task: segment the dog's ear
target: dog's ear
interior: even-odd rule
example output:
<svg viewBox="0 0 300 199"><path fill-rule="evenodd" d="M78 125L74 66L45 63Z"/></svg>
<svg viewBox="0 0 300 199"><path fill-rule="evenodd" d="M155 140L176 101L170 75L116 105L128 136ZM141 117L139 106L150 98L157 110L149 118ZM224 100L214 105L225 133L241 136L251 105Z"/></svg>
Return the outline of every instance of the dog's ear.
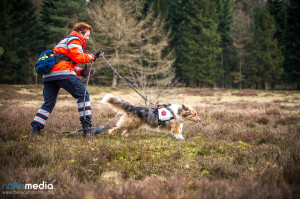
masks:
<svg viewBox="0 0 300 199"><path fill-rule="evenodd" d="M184 105L183 105L178 109L178 113L183 116L185 116L189 115L188 107Z"/></svg>
<svg viewBox="0 0 300 199"><path fill-rule="evenodd" d="M188 110L188 107L184 105L182 105L182 107L184 110Z"/></svg>
<svg viewBox="0 0 300 199"><path fill-rule="evenodd" d="M178 110L178 114L183 114L184 111L183 108L179 107Z"/></svg>

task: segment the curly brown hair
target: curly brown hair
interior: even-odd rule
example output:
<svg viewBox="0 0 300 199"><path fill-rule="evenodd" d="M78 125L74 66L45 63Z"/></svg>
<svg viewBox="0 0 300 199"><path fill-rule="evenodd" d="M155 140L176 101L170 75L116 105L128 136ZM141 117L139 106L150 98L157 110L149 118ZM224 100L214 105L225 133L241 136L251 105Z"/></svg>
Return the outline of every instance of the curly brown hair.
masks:
<svg viewBox="0 0 300 199"><path fill-rule="evenodd" d="M78 22L80 23L76 23L74 26L73 31L82 32L83 34L88 30L90 30L91 32L92 27L86 23L84 22Z"/></svg>

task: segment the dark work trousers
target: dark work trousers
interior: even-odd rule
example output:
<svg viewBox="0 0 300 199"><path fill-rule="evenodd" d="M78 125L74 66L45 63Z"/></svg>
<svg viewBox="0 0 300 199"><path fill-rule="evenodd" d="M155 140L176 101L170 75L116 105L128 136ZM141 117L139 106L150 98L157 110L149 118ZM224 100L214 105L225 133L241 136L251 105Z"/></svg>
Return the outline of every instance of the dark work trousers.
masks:
<svg viewBox="0 0 300 199"><path fill-rule="evenodd" d="M46 122L54 108L60 88L64 89L68 92L75 98L77 99L79 116L81 122L84 121L84 115L86 119L86 120L91 121L92 117L91 112L91 106L88 92L86 93L85 100L84 99L85 86L84 85L80 80L79 78L74 78L70 79L56 80L52 81L44 82L44 88L43 92L44 98L44 103L38 111L35 117L31 123L32 126L35 127L42 129L45 127Z"/></svg>

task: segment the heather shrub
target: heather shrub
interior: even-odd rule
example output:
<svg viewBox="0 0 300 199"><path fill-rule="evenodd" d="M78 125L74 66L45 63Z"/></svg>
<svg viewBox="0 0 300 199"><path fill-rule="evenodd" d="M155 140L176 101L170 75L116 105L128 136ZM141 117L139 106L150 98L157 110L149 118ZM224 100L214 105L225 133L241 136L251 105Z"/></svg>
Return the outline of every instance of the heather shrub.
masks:
<svg viewBox="0 0 300 199"><path fill-rule="evenodd" d="M42 102L41 92L42 86L8 86L1 90L0 101L1 105L0 120L0 162L1 166L0 177L2 184L11 182L38 183L45 181L54 185L54 194L42 195L42 198L179 198L299 198L300 148L299 136L300 128L300 110L298 92L283 94L252 91L234 91L202 89L169 89L164 99L183 103L178 95L185 94L184 103L192 104L198 112L203 123L184 122L183 135L186 140L176 140L170 133L159 133L147 130L139 130L125 139L119 133L111 137L105 132L92 138L83 138L81 132L72 136L58 134L62 131L72 131L81 127L78 117L76 100L69 96L65 91L61 91L54 111L50 116L42 135L31 137L29 133L31 129L30 123ZM137 96L133 97L127 89L116 89L91 87L91 99L94 124L103 125L109 128L114 127L121 116L99 102L104 95L109 92L126 100L133 104L143 104ZM39 198L41 195L9 195L24 198ZM6 103L7 98L14 98L13 103ZM231 101L233 95L237 101ZM288 105L284 104L292 98ZM250 101L259 101L254 104Z"/></svg>

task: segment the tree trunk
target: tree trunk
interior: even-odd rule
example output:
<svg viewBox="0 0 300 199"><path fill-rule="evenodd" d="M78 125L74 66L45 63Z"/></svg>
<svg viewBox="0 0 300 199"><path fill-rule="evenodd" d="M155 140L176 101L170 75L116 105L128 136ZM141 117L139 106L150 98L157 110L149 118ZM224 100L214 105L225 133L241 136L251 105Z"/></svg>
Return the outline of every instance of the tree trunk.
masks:
<svg viewBox="0 0 300 199"><path fill-rule="evenodd" d="M213 86L215 90L217 88L217 84L215 80L213 80Z"/></svg>
<svg viewBox="0 0 300 199"><path fill-rule="evenodd" d="M242 89L242 67L241 58L239 61L239 70L240 76L239 89Z"/></svg>
<svg viewBox="0 0 300 199"><path fill-rule="evenodd" d="M117 81L117 75L114 73L113 72L112 86L114 89L116 87ZM117 68L119 68L119 59L118 50L115 46L115 56L117 60Z"/></svg>
<svg viewBox="0 0 300 199"><path fill-rule="evenodd" d="M275 90L275 87L276 85L273 81L271 84L271 89L274 90Z"/></svg>
<svg viewBox="0 0 300 199"><path fill-rule="evenodd" d="M224 58L222 57L224 57L223 53L225 52L222 51L221 55L222 69L223 70L222 75L222 87L225 88L225 84L224 75Z"/></svg>
<svg viewBox="0 0 300 199"><path fill-rule="evenodd" d="M117 81L117 76L114 72L113 74L112 85L111 85L114 89L116 87Z"/></svg>

